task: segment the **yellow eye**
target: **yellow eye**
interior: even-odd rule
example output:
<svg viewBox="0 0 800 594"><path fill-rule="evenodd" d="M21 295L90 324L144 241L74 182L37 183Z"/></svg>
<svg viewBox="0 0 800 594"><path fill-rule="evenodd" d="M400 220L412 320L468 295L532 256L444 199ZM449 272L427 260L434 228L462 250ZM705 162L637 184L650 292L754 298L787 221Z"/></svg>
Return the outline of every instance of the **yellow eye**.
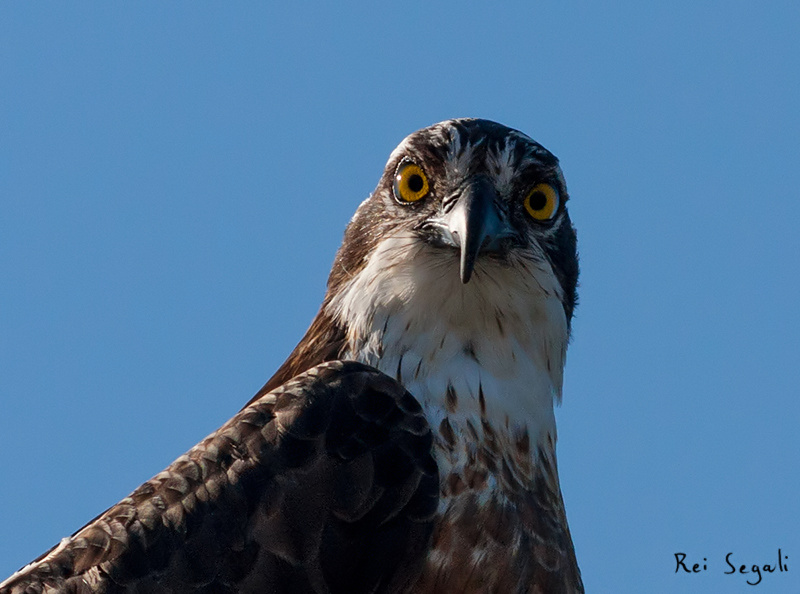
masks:
<svg viewBox="0 0 800 594"><path fill-rule="evenodd" d="M397 200L402 203L411 203L416 202L425 197L429 191L429 183L426 175L419 166L411 162L407 162L400 165L395 176L394 187L394 193Z"/></svg>
<svg viewBox="0 0 800 594"><path fill-rule="evenodd" d="M524 199L524 206L529 215L538 220L543 221L548 220L553 217L557 210L559 205L559 195L557 190L551 185L544 183L539 183L532 188Z"/></svg>

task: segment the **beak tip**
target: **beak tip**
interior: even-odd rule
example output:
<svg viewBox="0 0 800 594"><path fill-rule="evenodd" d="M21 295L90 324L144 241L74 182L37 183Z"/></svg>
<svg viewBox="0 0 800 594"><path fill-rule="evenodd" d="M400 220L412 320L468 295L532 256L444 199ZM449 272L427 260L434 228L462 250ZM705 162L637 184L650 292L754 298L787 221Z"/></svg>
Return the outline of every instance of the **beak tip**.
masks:
<svg viewBox="0 0 800 594"><path fill-rule="evenodd" d="M467 284L471 278L474 267L472 263L462 262L460 268L460 277L462 284Z"/></svg>

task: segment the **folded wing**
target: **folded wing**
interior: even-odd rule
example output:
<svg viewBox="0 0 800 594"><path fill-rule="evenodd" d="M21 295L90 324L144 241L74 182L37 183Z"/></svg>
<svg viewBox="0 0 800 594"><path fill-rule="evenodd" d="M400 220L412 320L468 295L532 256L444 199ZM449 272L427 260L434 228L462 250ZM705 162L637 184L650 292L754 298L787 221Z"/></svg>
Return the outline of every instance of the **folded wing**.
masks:
<svg viewBox="0 0 800 594"><path fill-rule="evenodd" d="M223 593L230 592L321 593L402 592L417 578L429 546L438 499L438 472L431 452L432 436L418 403L396 381L366 365L340 361L322 364L253 401L223 426L115 506L0 585L0 594L59 593Z"/></svg>

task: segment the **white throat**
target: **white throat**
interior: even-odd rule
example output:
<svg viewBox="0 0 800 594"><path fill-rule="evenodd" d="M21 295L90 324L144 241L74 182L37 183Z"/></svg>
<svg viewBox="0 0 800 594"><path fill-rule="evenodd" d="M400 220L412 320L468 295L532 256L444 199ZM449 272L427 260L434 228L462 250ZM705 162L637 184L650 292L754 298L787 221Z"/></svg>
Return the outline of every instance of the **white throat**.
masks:
<svg viewBox="0 0 800 594"><path fill-rule="evenodd" d="M470 422L480 430L482 418L511 438L523 432L530 436L531 445L555 442L554 402L560 399L568 333L567 321L561 301L562 290L548 263L522 258L506 264L479 258L471 282L462 285L459 278L457 253L444 254L405 231L386 238L376 247L364 268L350 280L329 304L329 310L348 330L348 347L344 357L369 364L398 379L422 404L434 429L446 418L456 431L466 431Z"/></svg>

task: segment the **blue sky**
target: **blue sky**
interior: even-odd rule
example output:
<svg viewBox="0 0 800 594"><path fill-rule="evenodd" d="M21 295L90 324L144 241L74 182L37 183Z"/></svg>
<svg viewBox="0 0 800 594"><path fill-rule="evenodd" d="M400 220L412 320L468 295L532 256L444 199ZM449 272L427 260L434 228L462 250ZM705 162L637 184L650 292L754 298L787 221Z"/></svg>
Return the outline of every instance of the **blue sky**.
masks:
<svg viewBox="0 0 800 594"><path fill-rule="evenodd" d="M727 553L738 564L774 564L780 546L790 571L764 576L757 592L786 592L800 589L800 436L800 314L798 310L800 82L800 4L700 1L662 3L514 2L504 3L372 4L254 3L4 3L0 8L0 474L0 574L9 574L130 492L237 411L283 361L317 311L329 267L351 213L374 187L390 150L409 132L452 116L483 116L525 131L559 156L567 179L582 261L580 300L567 364L564 403L558 412L561 485L585 584L591 592L751 592L747 575L725 575ZM677 551L709 567L698 575L674 574Z"/></svg>

